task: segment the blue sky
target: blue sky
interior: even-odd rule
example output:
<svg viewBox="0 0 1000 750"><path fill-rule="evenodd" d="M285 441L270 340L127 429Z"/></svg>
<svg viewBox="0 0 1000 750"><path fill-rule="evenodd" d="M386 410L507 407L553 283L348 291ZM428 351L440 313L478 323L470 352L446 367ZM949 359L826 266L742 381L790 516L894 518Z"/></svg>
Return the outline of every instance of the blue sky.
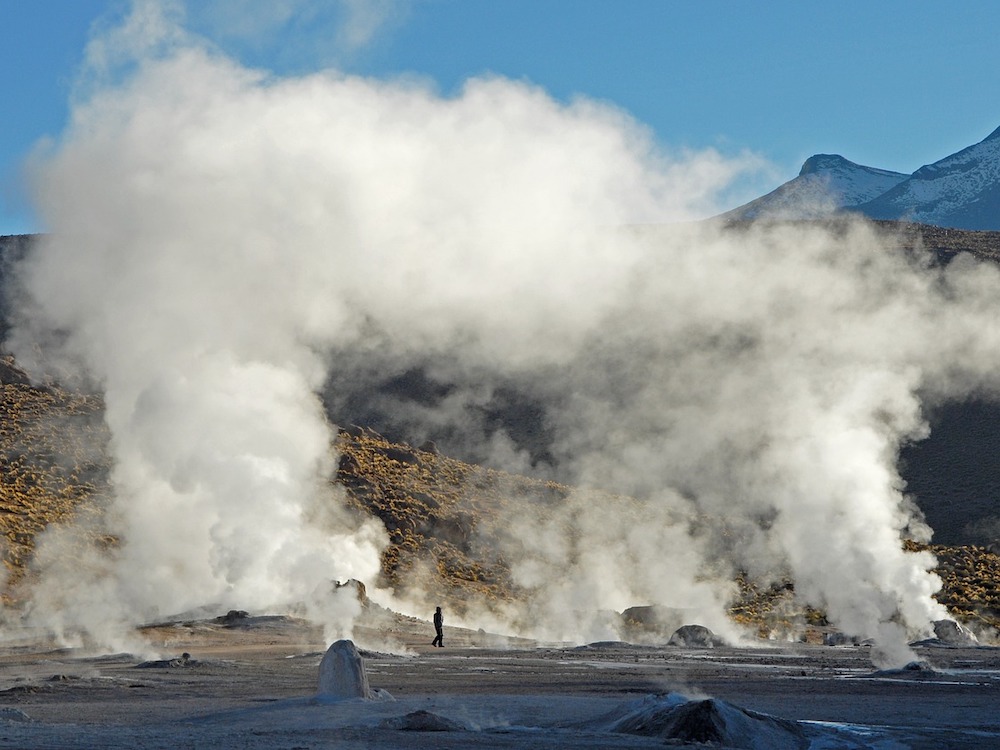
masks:
<svg viewBox="0 0 1000 750"><path fill-rule="evenodd" d="M432 80L445 95L471 76L494 74L532 82L564 101L580 95L614 103L651 128L665 150L715 148L728 155L752 150L774 167L758 177L760 193L795 175L803 160L814 153L839 153L858 163L908 172L984 138L1000 124L1000 76L996 40L1000 24L1000 3L981 0L947 3L924 0L843 0L838 3L779 0L763 3L713 0L302 0L211 0L188 7L187 26L246 64L290 76L330 66L369 77L413 75ZM5 62L0 68L0 235L39 230L22 185L22 162L40 138L58 137L68 117L69 101L89 34L119 19L128 3L113 0L0 0L0 37Z"/></svg>

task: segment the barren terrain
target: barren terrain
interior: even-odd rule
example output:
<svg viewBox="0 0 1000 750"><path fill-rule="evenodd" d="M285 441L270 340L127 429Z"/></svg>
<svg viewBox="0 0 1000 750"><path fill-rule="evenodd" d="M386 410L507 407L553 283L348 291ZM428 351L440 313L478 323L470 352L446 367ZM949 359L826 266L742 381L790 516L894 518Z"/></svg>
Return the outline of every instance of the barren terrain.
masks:
<svg viewBox="0 0 1000 750"><path fill-rule="evenodd" d="M838 647L768 642L742 648L687 648L606 642L579 647L508 640L470 629L446 627L444 649L430 648L431 627L424 621L384 613L354 633L359 645L394 642L393 651L362 650L371 688L389 692L385 700L337 699L316 695L319 662L324 650L320 632L301 621L281 616L253 616L227 622L223 618L161 624L143 634L172 658L146 662L125 654L99 656L51 648L30 634L0 649L0 747L65 748L321 748L595 747L634 748L663 746L664 737L612 730L601 716L667 700L665 693L680 693L696 701L710 697L770 716L793 720L806 739L794 746L820 748L989 748L1000 744L1000 649L917 646L916 650L935 670L874 673L865 646ZM734 740L737 747L773 747L767 737L750 734Z"/></svg>

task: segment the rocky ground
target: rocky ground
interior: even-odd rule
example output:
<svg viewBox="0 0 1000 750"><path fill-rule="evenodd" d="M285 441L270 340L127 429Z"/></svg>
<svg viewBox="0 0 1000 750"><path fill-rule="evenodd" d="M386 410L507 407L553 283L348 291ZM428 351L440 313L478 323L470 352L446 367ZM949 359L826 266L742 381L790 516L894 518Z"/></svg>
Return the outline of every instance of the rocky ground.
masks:
<svg viewBox="0 0 1000 750"><path fill-rule="evenodd" d="M888 236L895 236L900 246L905 248L920 245L936 252L944 258L951 258L961 252L967 252L981 259L996 262L1000 259L1000 232L990 231L975 231L933 226L924 224L911 224L889 221L875 221L874 223Z"/></svg>
<svg viewBox="0 0 1000 750"><path fill-rule="evenodd" d="M914 647L924 667L890 672L873 671L866 647L763 642L738 648L642 647L616 641L579 646L513 641L476 630L445 627L445 649L430 648L431 624L372 607L355 632L370 686L381 693L378 700L344 699L318 693L319 664L325 649L320 629L286 616L222 616L212 619L164 623L144 629L144 636L165 653L164 658L144 662L125 654L99 656L56 648L28 632L0 648L0 748L367 748L626 748L723 746L775 750L849 748L993 748L1000 743L1000 648Z"/></svg>

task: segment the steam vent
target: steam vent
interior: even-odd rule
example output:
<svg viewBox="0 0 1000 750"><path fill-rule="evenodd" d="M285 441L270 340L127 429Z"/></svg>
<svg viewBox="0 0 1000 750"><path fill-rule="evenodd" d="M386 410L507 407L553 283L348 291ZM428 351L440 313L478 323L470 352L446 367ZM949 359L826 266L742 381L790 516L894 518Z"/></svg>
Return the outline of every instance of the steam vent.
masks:
<svg viewBox="0 0 1000 750"><path fill-rule="evenodd" d="M631 597L608 628L619 636L660 630L665 641L681 624L702 623L721 635L732 634L732 624L767 637L823 641L838 622L836 615L807 605L796 596L795 570L714 566L711 544L727 550L773 538L794 505L775 517L726 517L724 508L698 509L680 492L650 503L648 482L659 492L670 477L647 477L652 462L642 459L634 467L605 447L634 437L615 420L601 422L591 460L604 460L602 472L636 493L622 494L488 468L484 453L457 457L465 440L419 438L420 449L380 434L406 434L390 417L394 407L408 413L450 401L459 385L437 382L431 373L417 367L381 380L367 372L351 373L347 384L331 380L330 390L347 396L324 394L326 413L305 415L313 422L290 419L289 439L309 434L310 468L336 457L329 495L316 498L317 507L301 508L295 492L273 521L290 523L282 529L248 524L243 484L236 484L236 501L205 514L181 513L183 523L208 525L211 514L227 512L227 533L215 536L244 546L211 560L251 560L259 550L292 550L305 536L317 544L315 553L332 555L336 544L300 524L329 512L335 527L356 532L368 591L391 589L405 595L413 585L459 619L472 608L498 615L536 595L532 604L559 610L550 592L559 590L555 575L616 545L611 563L652 559L695 542L706 546L678 567L670 560L671 581L683 572L689 585L683 593L711 601L726 593L717 610L729 623L687 618L686 603L676 605L679 613L662 619L635 617L642 607L661 605L645 596ZM122 519L158 518L167 505L152 495L142 513L123 514L112 493L113 449L133 442L110 439L108 405L102 395L54 381L33 382L9 354L0 363L0 528L5 536L3 602L23 606L49 570L58 575L105 569L122 576L129 557L153 546L130 543ZM919 534L888 535L886 541L902 559L924 561L942 585L933 595L930 623L949 616L977 635L1000 623L1000 558L984 543L962 537L963 528L989 529L989 507L967 523L948 528L934 516L932 503L925 514L935 530L945 529L955 543L935 544ZM552 439L541 402L496 385L491 400L476 407L481 429L510 435L528 473L533 461L548 461ZM174 425L170 397L188 397L183 378L141 406L159 410L160 427L132 436L140 444L174 428L186 453L166 457L166 469L184 468L164 484L182 495L204 479L221 479L221 489L234 489L230 479L204 460L218 442L188 424ZM943 266L961 255L993 267L1000 245L992 233L875 225L869 230L904 252L928 247ZM242 420L232 434L270 441L268 424L259 429L253 408L228 402L230 381L223 379L220 390L204 397L211 417L217 400ZM271 501L275 473L267 462L249 463L260 474L260 508ZM547 529L570 545L531 559ZM750 351L753 340L713 341L724 356ZM252 386L280 394L288 379L259 367L269 379ZM831 551L817 538L801 561L818 552L848 560L851 550ZM668 467L690 483L699 482L699 464ZM817 243L856 230L837 224L819 229ZM367 426L328 431L344 411ZM300 457L300 445L277 445L277 457ZM238 441L223 466L237 465L246 447ZM609 574L622 585L634 583L636 569ZM57 547L71 551L72 566L52 557ZM67 590L85 606L88 592L72 585ZM191 482L187 469L207 467L204 478ZM928 461L926 452L903 454L908 462ZM656 445L654 434L636 455L647 456ZM190 569L192 586L206 580L202 570ZM58 603L60 616L67 613L65 599L49 596L43 600ZM738 226L732 236L754 240ZM269 537L278 531L285 535L280 544ZM809 497L808 486L790 497ZM49 537L59 537L59 546L43 543ZM315 404L295 396L292 404ZM783 543L801 538L786 534Z"/></svg>

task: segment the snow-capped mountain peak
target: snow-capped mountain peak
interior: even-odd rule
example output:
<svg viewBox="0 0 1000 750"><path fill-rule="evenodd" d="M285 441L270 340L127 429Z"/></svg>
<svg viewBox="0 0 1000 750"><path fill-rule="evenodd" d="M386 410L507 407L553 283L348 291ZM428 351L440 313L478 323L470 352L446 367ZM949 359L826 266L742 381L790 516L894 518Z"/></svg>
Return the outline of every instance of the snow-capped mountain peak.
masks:
<svg viewBox="0 0 1000 750"><path fill-rule="evenodd" d="M903 219L923 223L966 229L1000 229L1000 127L982 141L936 162L919 168L905 181L869 202L857 205L856 210L872 218L881 219Z"/></svg>
<svg viewBox="0 0 1000 750"><path fill-rule="evenodd" d="M911 175L914 179L933 179L965 169L973 162L980 158L993 146L1000 152L1000 128L997 128L981 142L966 148L950 156L931 164L922 166Z"/></svg>
<svg viewBox="0 0 1000 750"><path fill-rule="evenodd" d="M906 179L907 175L857 164L837 154L816 154L805 161L797 177L764 196L724 214L723 218L730 220L741 220L761 218L780 219L802 219L826 216L843 208L870 201Z"/></svg>
<svg viewBox="0 0 1000 750"><path fill-rule="evenodd" d="M947 227L978 230L1000 230L1000 127L983 140L929 165L922 166L910 175L854 164L840 155L820 154L808 158L797 176L770 193L724 214L721 218L729 220L766 218L779 219L816 219L843 211L857 212L873 219L905 220Z"/></svg>

